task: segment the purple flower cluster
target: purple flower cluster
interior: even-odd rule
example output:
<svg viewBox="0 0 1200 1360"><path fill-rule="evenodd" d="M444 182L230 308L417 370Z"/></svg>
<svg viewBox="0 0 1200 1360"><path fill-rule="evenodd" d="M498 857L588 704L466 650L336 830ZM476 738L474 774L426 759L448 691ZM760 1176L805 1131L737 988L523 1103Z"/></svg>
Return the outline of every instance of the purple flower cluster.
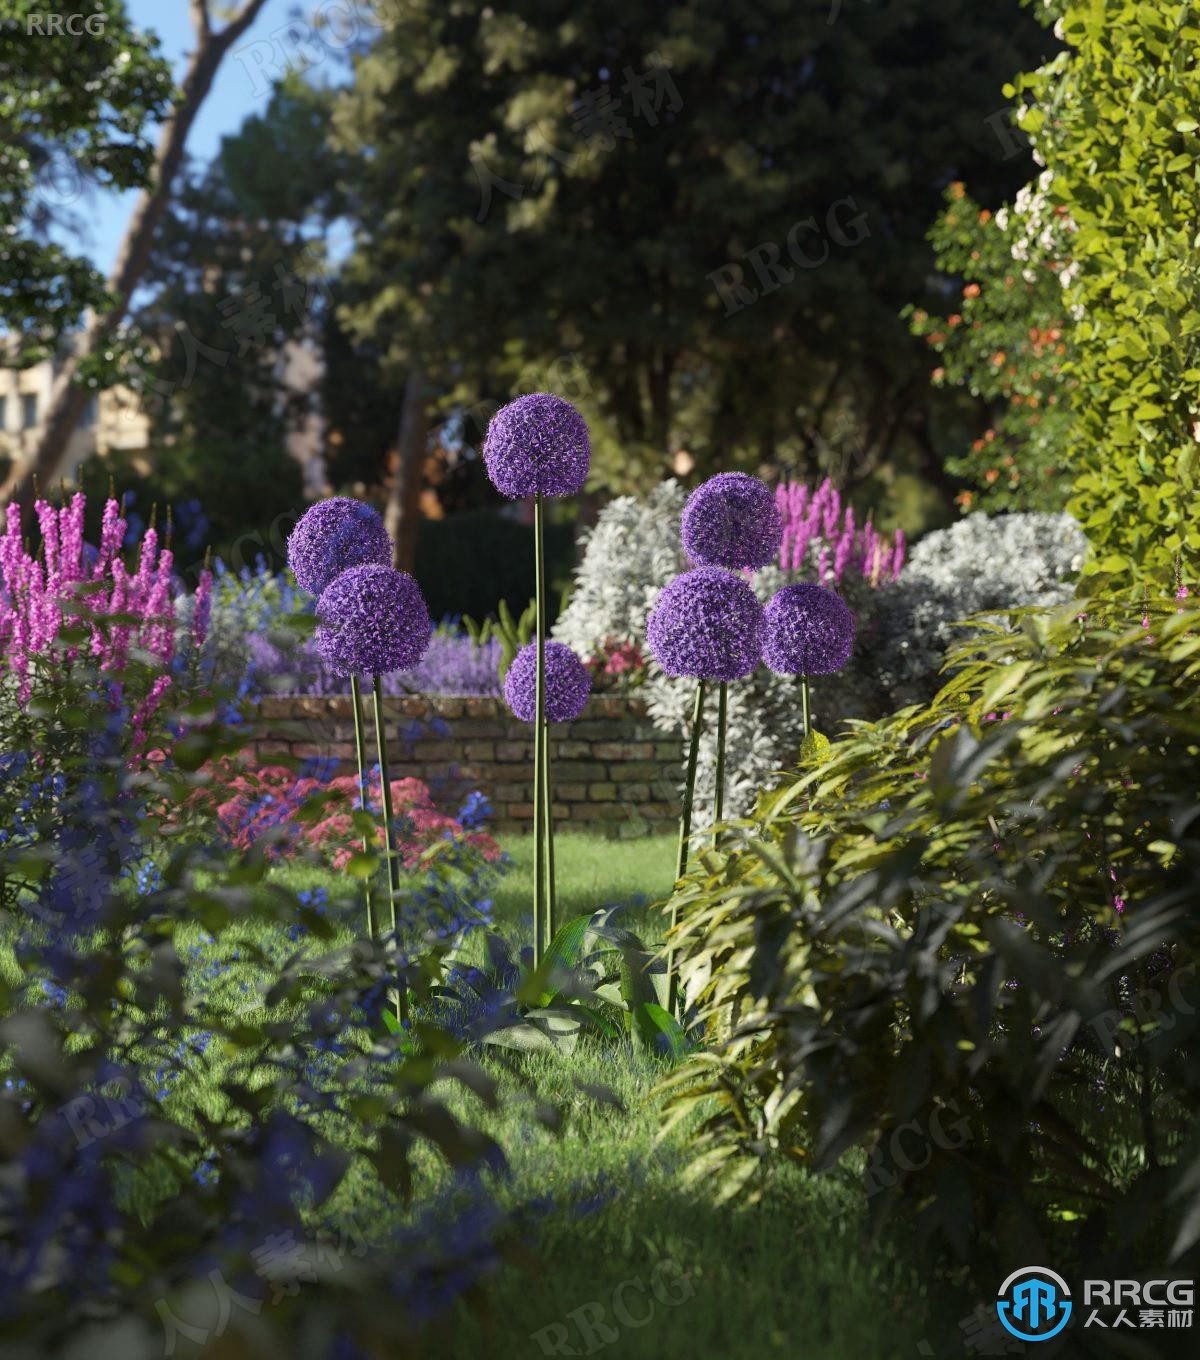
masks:
<svg viewBox="0 0 1200 1360"><path fill-rule="evenodd" d="M287 548L288 564L301 588L318 597L346 569L365 565L390 565L392 561L392 543L381 518L373 508L363 502L344 497L332 497L318 502L309 508L296 525L288 539Z"/></svg>
<svg viewBox="0 0 1200 1360"><path fill-rule="evenodd" d="M747 581L719 567L703 566L678 576L663 589L648 620L646 636L650 650L666 674L732 682L752 674L762 657L764 610Z"/></svg>
<svg viewBox="0 0 1200 1360"><path fill-rule="evenodd" d="M715 475L693 491L684 508L681 521L682 542L690 560L695 564L757 570L772 562L779 550L783 534L783 522L773 494L761 480L740 472Z"/></svg>
<svg viewBox="0 0 1200 1360"><path fill-rule="evenodd" d="M499 410L490 423L482 450L489 479L504 496L515 499L539 494L556 497L573 495L582 489L590 467L590 442L587 424L573 405L554 394L538 393L520 397Z"/></svg>
<svg viewBox="0 0 1200 1360"><path fill-rule="evenodd" d="M317 604L318 627L315 640L325 665L337 676L373 676L416 666L428 647L432 629L427 607L418 584L408 575L389 566L365 565L344 570L323 592Z"/></svg>
<svg viewBox="0 0 1200 1360"><path fill-rule="evenodd" d="M544 647L545 677L545 713L548 722L569 722L579 717L587 703L591 688L591 678L583 663L570 648L560 642L547 640ZM513 660L505 677L504 697L512 713L523 722L534 722L536 715L536 683L537 647L535 642L523 647Z"/></svg>
<svg viewBox="0 0 1200 1360"><path fill-rule="evenodd" d="M420 694L446 696L500 696L498 672L502 648L497 638L478 645L467 635L439 629L434 631L427 651L414 667L384 676L383 689L387 695ZM315 638L306 638L302 643L285 648L275 639L259 631L246 636L246 648L249 660L249 692L256 694L283 693L310 696L341 695L347 692L346 677L333 675L325 666Z"/></svg>
<svg viewBox="0 0 1200 1360"><path fill-rule="evenodd" d="M781 675L828 674L840 670L850 660L855 640L855 618L848 606L831 590L811 582L799 582L782 588L767 605L764 659L771 670Z"/></svg>

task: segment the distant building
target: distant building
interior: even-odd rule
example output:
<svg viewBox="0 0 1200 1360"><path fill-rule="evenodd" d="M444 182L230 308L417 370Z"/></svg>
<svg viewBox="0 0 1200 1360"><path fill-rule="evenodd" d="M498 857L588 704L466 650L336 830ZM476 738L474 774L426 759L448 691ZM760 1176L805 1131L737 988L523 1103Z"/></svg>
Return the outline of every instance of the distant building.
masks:
<svg viewBox="0 0 1200 1360"><path fill-rule="evenodd" d="M150 422L134 392L119 385L91 396L81 421L71 436L60 474L69 481L80 464L91 457L120 451L133 456L147 452L150 436ZM0 367L0 458L22 463L32 458L41 434L59 367L58 360L47 360L20 370Z"/></svg>
<svg viewBox="0 0 1200 1360"><path fill-rule="evenodd" d="M149 475L154 464L151 454L152 422L136 392L119 384L92 395L69 444L58 475L70 482L82 463L99 455L124 454L138 474ZM307 397L287 422L286 449L301 467L306 493L313 497L329 493L324 454L326 423L316 396L324 370L324 360L319 345L308 337L300 341L288 341L282 350L277 368L280 409L289 401ZM53 358L20 370L0 366L0 460L26 461L34 456L61 364Z"/></svg>

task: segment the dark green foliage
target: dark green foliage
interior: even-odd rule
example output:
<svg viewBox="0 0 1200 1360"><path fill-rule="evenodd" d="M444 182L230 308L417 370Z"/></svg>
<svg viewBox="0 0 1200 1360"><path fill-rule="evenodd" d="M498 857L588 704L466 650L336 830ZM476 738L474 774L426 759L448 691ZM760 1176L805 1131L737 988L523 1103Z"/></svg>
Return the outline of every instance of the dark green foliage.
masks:
<svg viewBox="0 0 1200 1360"><path fill-rule="evenodd" d="M434 618L465 615L478 620L495 615L500 601L506 601L511 611L519 615L535 592L533 528L493 509L467 510L440 520L423 520L417 548L415 572ZM549 621L553 621L559 584L566 584L574 557L573 525L550 522L546 526L547 577L550 584Z"/></svg>
<svg viewBox="0 0 1200 1360"><path fill-rule="evenodd" d="M675 448L687 448L703 468L735 462L827 463L857 480L894 455L941 471L925 427L930 399L922 350L907 335L897 313L921 289L932 259L924 237L948 180L968 177L989 200L1015 189L1029 168L988 119L1003 112L1002 83L1052 43L1012 0L984 6L964 0L845 4L832 23L828 4L786 0L578 3L527 0L501 9L478 0L447 6L407 0L388 6L389 26L361 60L334 117L339 144L358 159L351 199L360 230L346 272L349 326L387 351L397 371L419 361L445 411L540 388L562 391L585 412L594 434L594 485L615 491L644 487L661 477Z"/></svg>
<svg viewBox="0 0 1200 1360"><path fill-rule="evenodd" d="M1061 510L1067 501L1074 473L1068 454L1074 417L1070 401L1075 384L1066 376L1072 330L1061 280L1071 241L1062 216L1055 213L1039 193L1019 198L1020 208L983 209L956 183L947 191L947 205L930 234L939 268L954 291L941 316L917 308L907 309L914 334L923 337L934 353L933 384L965 387L982 402L961 454L948 461L949 470L975 487L959 498L966 509L978 506L990 513L1007 510Z"/></svg>
<svg viewBox="0 0 1200 1360"><path fill-rule="evenodd" d="M518 652L533 639L536 626L536 600L531 601L518 618L514 616L506 600L500 600L495 620L490 617L478 622L468 616L463 619L463 624L468 634L477 645L484 645L494 637L500 643L499 676L503 680Z"/></svg>
<svg viewBox="0 0 1200 1360"><path fill-rule="evenodd" d="M242 535L272 539L272 521L284 507L298 516L304 505L301 468L286 446L289 434L322 410L320 367L311 379L283 381L288 367L301 371L303 347L315 345L331 322L331 281L318 228L339 210L335 156L323 149L329 99L299 82L287 80L276 91L268 107L222 143L221 153L207 170L181 182L159 230L143 284L146 298L134 317L145 341L143 358L125 367L124 378L140 391L152 417L150 467L141 477L118 461L114 469L122 487L136 487L140 505L199 499L209 522L214 550L227 558Z"/></svg>
<svg viewBox="0 0 1200 1360"><path fill-rule="evenodd" d="M1197 1060L1200 870L1200 612L1169 600L1134 611L1087 599L1051 612L1020 611L956 654L957 673L933 702L855 731L822 764L763 800L760 821L732 831L680 891L684 983L714 1048L671 1081L674 1118L708 1111L696 1149L696 1173L738 1189L774 1154L826 1170L854 1147L868 1152L862 1188L878 1221L901 1212L994 1291L998 1268L1022 1261L1087 1264L1092 1275L1115 1263L1183 1266L1200 1238L1200 1064Z"/></svg>

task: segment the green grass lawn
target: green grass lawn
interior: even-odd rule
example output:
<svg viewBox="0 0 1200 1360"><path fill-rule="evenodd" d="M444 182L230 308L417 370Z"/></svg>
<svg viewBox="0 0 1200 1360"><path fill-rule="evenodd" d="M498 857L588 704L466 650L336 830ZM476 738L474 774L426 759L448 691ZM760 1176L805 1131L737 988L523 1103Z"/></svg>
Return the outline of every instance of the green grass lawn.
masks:
<svg viewBox="0 0 1200 1360"><path fill-rule="evenodd" d="M507 1207L535 1205L515 1258L487 1282L485 1315L457 1308L431 1353L500 1359L607 1352L631 1360L696 1355L755 1360L765 1355L803 1355L808 1360L888 1360L914 1356L929 1327L925 1292L911 1254L895 1243L868 1244L862 1198L847 1176L815 1177L785 1165L764 1177L757 1202L717 1205L707 1183L686 1180L686 1129L660 1141L656 1084L668 1070L663 1061L622 1046L583 1043L571 1056L533 1055L518 1060L518 1072L539 1099L563 1111L563 1127L554 1133L532 1117L529 1093L484 1051L481 1061L501 1075L507 1099L492 1113L463 1096L454 1102L504 1147L511 1170L494 1188ZM565 833L558 840L559 920L606 905L635 901L649 937L657 934L654 905L670 888L674 847L671 836L619 843ZM204 998L196 1016L202 1026L204 1007L254 1008L272 966L296 948L283 927L258 922L212 941L191 922L179 927L175 942ZM354 1164L329 1211L351 1217L380 1251L388 1230L408 1213L385 1194L364 1159ZM494 894L496 924L510 937L524 942L530 917L531 843L528 837L503 842L511 861ZM283 865L267 876L292 888L325 886L334 902L345 903L350 882L342 875ZM423 1193L446 1183L446 1172L424 1151L417 1166ZM598 1101L581 1088L603 1086L624 1108ZM204 1087L178 1091L177 1099L206 1103ZM170 1194L169 1185L145 1183L142 1194ZM352 920L342 919L337 941L349 943ZM197 1071L197 1082L213 1082L216 1066ZM210 964L231 962L215 977Z"/></svg>
<svg viewBox="0 0 1200 1360"><path fill-rule="evenodd" d="M634 925L651 923L654 913L645 909L668 896L674 879L676 844L674 836L649 836L638 840L618 841L580 834L559 832L555 839L558 923L600 907L624 903L640 904L630 917ZM502 843L512 860L510 871L503 877L494 898L497 924L507 925L522 922L531 930L532 913L533 837L505 837ZM660 927L655 920L650 933L657 937Z"/></svg>
<svg viewBox="0 0 1200 1360"><path fill-rule="evenodd" d="M653 1058L586 1044L569 1057L539 1056L523 1059L522 1069L541 1097L567 1112L564 1128L556 1135L536 1124L522 1099L514 1099L493 1116L471 1113L505 1148L511 1167L499 1197L510 1205L542 1202L520 1257L488 1283L486 1314L457 1310L444 1342L448 1355L511 1358L604 1352L631 1359L718 1355L736 1360L800 1353L808 1360L883 1360L914 1356L930 1329L925 1291L910 1253L894 1242L869 1244L861 1196L846 1176L814 1177L793 1166L780 1166L766 1178L757 1202L717 1206L705 1183L687 1183L685 1134L657 1141L659 1105L653 1089L668 1069ZM559 921L609 904L634 903L630 924L657 938L659 925L654 903L667 896L673 877L675 842L670 835L623 843L565 832L556 839ZM531 921L532 837L503 838L511 863L494 894L495 922L509 937L525 941ZM396 1212L367 1174L349 1178L339 1207L362 1223L380 1223ZM624 1104L624 1114L581 1094L580 1084L607 1086Z"/></svg>

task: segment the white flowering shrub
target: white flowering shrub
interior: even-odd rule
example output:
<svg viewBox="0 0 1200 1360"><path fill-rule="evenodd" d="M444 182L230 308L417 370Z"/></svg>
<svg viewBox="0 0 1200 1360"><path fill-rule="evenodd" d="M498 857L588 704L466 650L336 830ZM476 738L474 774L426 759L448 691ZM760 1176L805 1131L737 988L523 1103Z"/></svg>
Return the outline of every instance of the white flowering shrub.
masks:
<svg viewBox="0 0 1200 1360"><path fill-rule="evenodd" d="M964 636L959 622L971 616L1020 606L1051 605L1070 599L1087 550L1087 541L1075 520L1066 513L1023 512L996 516L970 515L946 529L928 535L916 545L899 580L877 593L865 618L860 618L859 642L853 664L863 687L878 694L879 714L931 698L939 684L939 673L947 647ZM844 716L876 716L853 713Z"/></svg>
<svg viewBox="0 0 1200 1360"><path fill-rule="evenodd" d="M614 499L603 508L594 527L584 532L581 544L584 550L569 602L555 624L552 634L587 659L604 640L644 643L645 621L662 586L689 566L680 541L679 520L687 496L675 480L661 482L645 503L629 495Z"/></svg>
<svg viewBox="0 0 1200 1360"><path fill-rule="evenodd" d="M858 618L858 636L852 661L842 673L812 679L812 717L817 728L831 735L849 718L871 719L931 697L941 683L940 670L947 647L964 635L957 623L972 615L1026 605L1048 605L1070 598L1088 544L1077 524L1066 514L1024 513L998 516L972 515L917 542L899 579L877 588L848 572L839 590ZM686 495L672 480L659 486L646 503L623 496L606 506L586 538L572 598L555 627L554 635L587 657L606 639L643 641L647 617L666 582L689 567L679 541L679 517ZM758 791L772 783L777 772L795 765L803 732L799 683L760 667L752 678L729 685L726 810L734 816L751 811ZM696 682L665 677L651 659L647 680L638 692L658 726L685 739L690 720ZM711 687L698 765L695 825L702 828L710 818L715 784L716 684ZM774 565L755 574L753 586L764 603L791 578Z"/></svg>

